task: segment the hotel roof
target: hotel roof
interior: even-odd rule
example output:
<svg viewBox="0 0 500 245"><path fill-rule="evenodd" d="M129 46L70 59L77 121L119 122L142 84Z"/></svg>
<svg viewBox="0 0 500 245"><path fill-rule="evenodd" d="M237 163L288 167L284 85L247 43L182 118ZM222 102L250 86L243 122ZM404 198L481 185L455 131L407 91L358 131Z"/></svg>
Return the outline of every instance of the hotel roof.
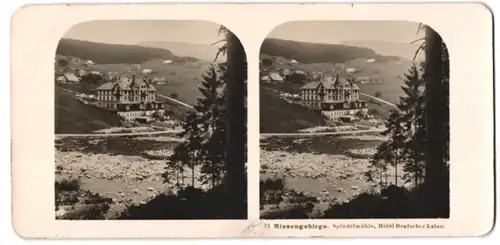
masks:
<svg viewBox="0 0 500 245"><path fill-rule="evenodd" d="M146 85L148 89L148 91L156 91L156 88L142 79L137 78L134 75L132 79L125 77L121 77L118 81L112 82L108 82L103 84L99 87L96 89L101 90L111 90L115 88L117 86L122 90L132 90L134 85L135 86Z"/></svg>
<svg viewBox="0 0 500 245"><path fill-rule="evenodd" d="M321 84L326 88L335 88L335 87L340 85L351 84L353 89L355 90L359 90L359 87L355 84L352 83L345 79L339 79L338 75L335 77L327 76L322 79L324 80L318 81L313 81L308 83L304 85L301 89L315 89Z"/></svg>

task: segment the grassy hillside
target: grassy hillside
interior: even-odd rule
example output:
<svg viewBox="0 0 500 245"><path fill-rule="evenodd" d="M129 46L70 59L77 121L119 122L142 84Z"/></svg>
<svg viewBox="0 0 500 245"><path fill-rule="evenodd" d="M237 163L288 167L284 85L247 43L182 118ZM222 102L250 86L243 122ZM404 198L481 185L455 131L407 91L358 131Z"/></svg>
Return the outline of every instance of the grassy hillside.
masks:
<svg viewBox="0 0 500 245"><path fill-rule="evenodd" d="M73 99L73 95L69 92L56 86L55 99L55 134L76 133L91 133L95 130L121 125L119 116L111 112L109 112L87 105L81 103Z"/></svg>
<svg viewBox="0 0 500 245"><path fill-rule="evenodd" d="M373 49L337 44L325 44L301 42L271 38L266 38L261 47L260 53L275 56L280 56L289 59L294 59L301 63L343 63L353 59L363 58L364 59L376 58L380 60L388 60L396 58L395 57L383 56L379 55Z"/></svg>
<svg viewBox="0 0 500 245"><path fill-rule="evenodd" d="M323 125L325 125L327 121L325 117L302 106L294 104L291 104L279 98L279 94L273 92L261 87L260 90L260 133L287 133L296 132L301 129Z"/></svg>
<svg viewBox="0 0 500 245"><path fill-rule="evenodd" d="M403 95L401 87L404 83L402 79L412 64L411 60L401 58L397 60L381 61L377 61L374 63L368 63L364 60L358 59L352 60L344 63L345 68L355 68L356 72L352 75L357 79L364 77L370 77L370 83L357 83L363 93L371 95L375 95L376 91L382 93L382 99L386 100L392 103L399 103L399 97ZM334 76L338 73L340 77L344 78L347 76L347 72L343 69L335 68L333 64L327 63L312 63L310 64L295 64L289 65L273 64L273 67L278 68L287 68L293 70L302 70L308 72L318 71ZM286 83L278 86L283 87L293 86L297 93L300 86L292 84ZM266 56L261 56L261 58Z"/></svg>
<svg viewBox="0 0 500 245"><path fill-rule="evenodd" d="M67 56L78 57L82 59L91 60L95 63L106 64L138 64L156 58L160 59L162 58L176 60L188 59L189 60L197 60L193 58L185 58L176 56L170 51L165 49L144 47L133 45L128 45L108 44L77 40L69 39L61 39L56 50L56 54Z"/></svg>

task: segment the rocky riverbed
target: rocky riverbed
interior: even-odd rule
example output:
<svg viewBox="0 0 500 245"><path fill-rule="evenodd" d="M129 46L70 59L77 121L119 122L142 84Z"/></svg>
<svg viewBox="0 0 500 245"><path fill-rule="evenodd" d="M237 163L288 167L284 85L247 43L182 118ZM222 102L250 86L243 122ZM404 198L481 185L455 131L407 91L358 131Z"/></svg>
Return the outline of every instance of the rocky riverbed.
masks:
<svg viewBox="0 0 500 245"><path fill-rule="evenodd" d="M365 175L370 169L370 161L378 145L387 138L376 134L358 135L329 137L279 138L272 138L261 141L260 160L260 180L283 178L285 189L292 190L316 197L320 203L315 205L321 209L327 208L329 202L344 202L363 192L377 191L372 187L377 183L369 182ZM387 182L394 182L395 176L394 169L389 167L387 174ZM401 179L402 171L398 171L398 183L403 183Z"/></svg>
<svg viewBox="0 0 500 245"><path fill-rule="evenodd" d="M167 165L166 159L173 153L173 148L182 140L168 134L156 137L122 137L84 138L70 138L62 140L56 140L55 163L55 181L72 180L80 180L80 190L98 194L102 197L111 199L110 208L106 215L106 219L114 217L129 206L137 204L143 204L161 193L169 192L177 193L177 174L169 169L167 182L164 177ZM184 173L184 183L192 183L192 169L186 169ZM200 170L195 168L195 180L200 177ZM195 181L196 187L200 187L198 181ZM64 209L74 209L74 207L65 207Z"/></svg>

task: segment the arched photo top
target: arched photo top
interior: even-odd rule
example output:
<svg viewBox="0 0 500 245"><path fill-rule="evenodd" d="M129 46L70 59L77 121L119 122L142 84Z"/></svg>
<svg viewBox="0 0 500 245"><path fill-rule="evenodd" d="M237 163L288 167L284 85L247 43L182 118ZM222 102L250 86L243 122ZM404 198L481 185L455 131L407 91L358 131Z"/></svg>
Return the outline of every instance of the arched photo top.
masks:
<svg viewBox="0 0 500 245"><path fill-rule="evenodd" d="M321 76L334 78L338 75L342 79L346 79L348 76L358 80L357 86L361 88L362 92L372 96L383 94L388 103L397 104L403 92L401 88L405 75L413 64L420 66L425 59L425 53L422 49L425 35L424 24L407 21L390 21L380 20L368 21L364 20L334 21L301 21L284 22L274 28L268 35L261 45L260 52L260 61L261 79L264 83L273 83L282 80L289 85L286 92L300 94L301 88L309 82L317 80ZM306 74L306 76L300 76L294 74ZM293 80L290 84L287 80Z"/></svg>
<svg viewBox="0 0 500 245"><path fill-rule="evenodd" d="M377 54L385 56L395 56L413 60L416 51L420 45L419 39L423 38L425 31L419 31L423 23L404 21L385 21L381 20L367 21L322 21L294 21L282 23L274 28L269 34L261 46L261 54L265 54L275 56L293 56L297 59L302 59L302 62L307 63L336 62L335 63L347 61L350 59L371 57ZM416 59L420 60L424 58L417 55ZM364 48L368 50L361 50L358 48ZM276 48L276 46L282 46L282 48ZM345 53L353 53L350 55Z"/></svg>
<svg viewBox="0 0 500 245"><path fill-rule="evenodd" d="M60 83L76 81L86 74L92 73L101 75L104 81L111 81L119 76L140 78L147 77L155 82L160 81L156 87L160 90L165 87L164 91L158 91L163 95L175 94L176 99L188 105L192 106L197 103L197 99L200 95L198 87L199 83L210 66L226 62L226 37L229 30L220 24L208 21L196 20L94 20L77 24L71 27L60 40L55 51L55 80L59 79ZM168 86L163 84L176 84L176 86Z"/></svg>
<svg viewBox="0 0 500 245"><path fill-rule="evenodd" d="M449 62L447 49L440 37L432 28L406 21L297 21L283 24L274 29L262 45L260 52L260 130L261 134L260 157L260 219L360 219L403 218L450 218L450 170L454 166L449 164L450 121ZM401 203L397 209L387 209L387 202ZM307 201L307 205L291 202L300 198ZM297 140L284 140L292 135Z"/></svg>
<svg viewBox="0 0 500 245"><path fill-rule="evenodd" d="M76 24L69 29L61 39L57 49L56 54L67 56L75 56L102 64L117 64L121 63L138 64L155 58L168 57L180 59L187 57L194 58L209 62L213 62L219 49L223 44L220 40L224 39L224 33L220 33L221 25L210 21L192 20L94 20ZM217 61L226 60L223 54L218 56Z"/></svg>
<svg viewBox="0 0 500 245"><path fill-rule="evenodd" d="M228 29L212 22L188 20L100 20L78 24L71 28L59 42L54 63L55 85L54 115L56 142L55 167L56 219L93 219L142 220L159 219L165 220L200 219L247 219L246 126L246 87L247 71L245 51L238 38ZM90 204L79 198L87 193L97 197ZM70 203L65 201L69 192L77 193L78 198ZM72 147L76 139L81 148Z"/></svg>

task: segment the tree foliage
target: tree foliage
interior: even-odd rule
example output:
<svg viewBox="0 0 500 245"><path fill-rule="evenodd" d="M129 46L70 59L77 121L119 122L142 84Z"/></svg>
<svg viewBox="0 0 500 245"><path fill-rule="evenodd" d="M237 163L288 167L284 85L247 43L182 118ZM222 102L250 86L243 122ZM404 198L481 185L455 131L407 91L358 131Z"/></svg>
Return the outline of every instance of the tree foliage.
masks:
<svg viewBox="0 0 500 245"><path fill-rule="evenodd" d="M65 67L70 63L65 59L59 59L57 62L59 66Z"/></svg>
<svg viewBox="0 0 500 245"><path fill-rule="evenodd" d="M394 183L398 186L398 177L402 177L407 182L413 181L416 186L422 179L423 174L425 142L424 87L421 72L414 63L405 75L403 90L405 95L401 97L398 106L398 110L394 110L386 122L387 130L381 134L390 136L389 140L380 145L372 160L372 168L367 176L372 181L376 179L383 186L387 185L388 180L383 177L391 166L394 171ZM406 173L402 176L398 176L398 171L402 170Z"/></svg>
<svg viewBox="0 0 500 245"><path fill-rule="evenodd" d="M268 58L264 58L262 61L262 65L266 66L267 67L272 66L273 62L272 60Z"/></svg>
<svg viewBox="0 0 500 245"><path fill-rule="evenodd" d="M280 56L289 59L293 59L300 60L303 64L312 63L343 63L351 60L360 58L365 59L374 58L378 61L397 59L397 57L385 56L379 55L372 49L339 44L325 44L301 42L295 41L271 38L266 38L261 46L260 53L272 56Z"/></svg>
<svg viewBox="0 0 500 245"><path fill-rule="evenodd" d="M221 180L224 170L223 166L226 148L225 141L225 113L224 76L224 65L217 67L213 66L208 69L206 74L202 76L204 80L199 89L202 95L195 106L195 111L189 113L183 125L183 132L179 135L187 140L176 146L173 153L169 159L167 172L175 172L178 177L176 180L180 186L184 186L184 176L186 167L190 169L191 173L191 185L194 186L196 181L202 181L203 184L211 183L212 187ZM199 167L202 173L201 179L197 179L195 173ZM172 174L165 174L166 180L172 180Z"/></svg>
<svg viewBox="0 0 500 245"><path fill-rule="evenodd" d="M61 39L57 48L56 53L66 56L79 57L85 60L91 60L100 64L139 64L154 59L170 59L176 62L181 61L197 61L198 59L191 57L180 57L175 55L170 51L165 49L137 46L139 45L130 45L110 44L100 43L70 39Z"/></svg>
<svg viewBox="0 0 500 245"><path fill-rule="evenodd" d="M303 84L307 83L308 79L307 75L306 74L298 73L292 72L294 73L289 74L285 76L285 80L288 82L296 84Z"/></svg>
<svg viewBox="0 0 500 245"><path fill-rule="evenodd" d="M372 160L372 164L370 169L367 174L369 180L377 182L384 187L389 182L382 177L391 167L395 169L400 165L404 173L403 178L406 183L413 182L413 186L417 186L424 181L426 166L427 166L426 155L426 150L428 139L426 128L428 124L426 112L426 63L422 62L418 67L415 63L404 76L405 84L401 87L405 95L399 98L398 111L392 112L390 117L386 122L387 130L382 134L390 136L389 141L380 145ZM444 153L443 161L449 161L449 63L447 50L445 44L442 42L442 73L440 78L443 89L442 100L444 104L442 114L444 125L443 136L445 144L442 145Z"/></svg>

